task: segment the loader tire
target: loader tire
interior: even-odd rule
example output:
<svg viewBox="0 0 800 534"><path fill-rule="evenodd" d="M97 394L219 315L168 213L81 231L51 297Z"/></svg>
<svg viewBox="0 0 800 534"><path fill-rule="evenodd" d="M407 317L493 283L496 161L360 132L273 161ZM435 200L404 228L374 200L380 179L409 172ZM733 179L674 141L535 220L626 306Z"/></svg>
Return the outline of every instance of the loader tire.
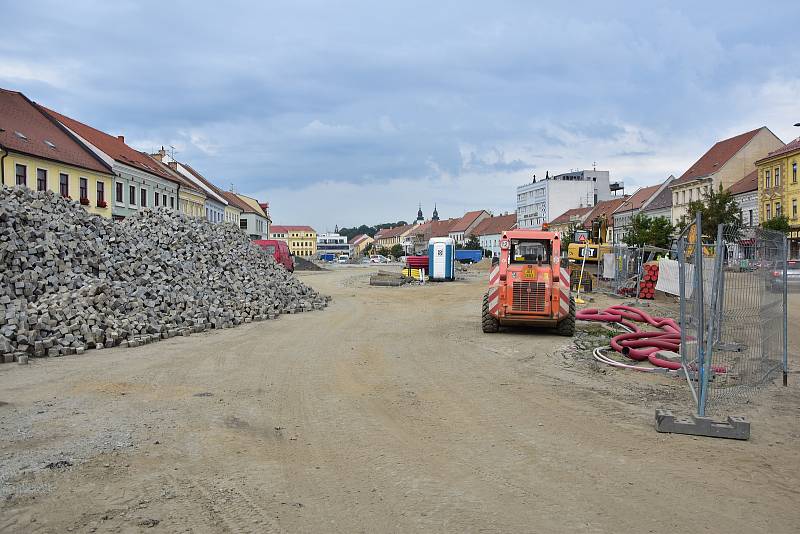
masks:
<svg viewBox="0 0 800 534"><path fill-rule="evenodd" d="M560 322L558 324L556 328L556 334L564 336L573 337L575 332L576 316L576 306L574 297L570 297L569 311L569 315Z"/></svg>
<svg viewBox="0 0 800 534"><path fill-rule="evenodd" d="M489 306L488 293L483 296L482 315L482 331L485 333L495 333L499 331L499 319L490 313Z"/></svg>

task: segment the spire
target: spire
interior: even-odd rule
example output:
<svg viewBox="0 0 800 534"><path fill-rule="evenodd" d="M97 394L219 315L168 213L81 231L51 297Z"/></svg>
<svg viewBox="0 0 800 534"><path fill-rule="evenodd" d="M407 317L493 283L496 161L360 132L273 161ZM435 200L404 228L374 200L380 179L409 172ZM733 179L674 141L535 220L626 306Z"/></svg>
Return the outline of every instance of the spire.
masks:
<svg viewBox="0 0 800 534"><path fill-rule="evenodd" d="M338 224L335 225L335 229L334 233L338 234L339 233L339 229Z"/></svg>
<svg viewBox="0 0 800 534"><path fill-rule="evenodd" d="M421 202L420 202L417 216L416 221L417 222L423 222L424 220L424 216L421 207Z"/></svg>
<svg viewBox="0 0 800 534"><path fill-rule="evenodd" d="M437 208L437 206L435 203L435 209L434 207L432 218L431 220L433 221L437 221L439 220L439 216Z"/></svg>

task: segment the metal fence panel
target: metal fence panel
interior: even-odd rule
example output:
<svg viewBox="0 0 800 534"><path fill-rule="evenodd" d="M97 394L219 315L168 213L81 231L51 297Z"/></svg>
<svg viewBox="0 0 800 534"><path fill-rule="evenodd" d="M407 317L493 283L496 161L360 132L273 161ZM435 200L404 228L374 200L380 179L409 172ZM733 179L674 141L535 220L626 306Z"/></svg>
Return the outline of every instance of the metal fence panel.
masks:
<svg viewBox="0 0 800 534"><path fill-rule="evenodd" d="M710 338L707 343L708 362L707 393L704 409L710 413L718 413L752 397L759 387L773 379L785 365L786 347L786 289L787 250L785 236L779 232L734 226L720 226L714 253L720 275L713 280L711 316L705 321Z"/></svg>

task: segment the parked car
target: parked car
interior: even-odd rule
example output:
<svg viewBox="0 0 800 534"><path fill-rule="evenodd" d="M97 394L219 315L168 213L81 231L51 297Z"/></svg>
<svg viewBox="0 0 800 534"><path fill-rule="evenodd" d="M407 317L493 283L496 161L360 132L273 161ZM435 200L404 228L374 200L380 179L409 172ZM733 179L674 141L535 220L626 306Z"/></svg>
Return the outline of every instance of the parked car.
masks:
<svg viewBox="0 0 800 534"><path fill-rule="evenodd" d="M293 272L295 267L294 263L294 259L289 250L286 242L279 240L254 240L253 243L265 250L265 252L273 256L276 262L282 265L288 272Z"/></svg>
<svg viewBox="0 0 800 534"><path fill-rule="evenodd" d="M788 290L796 290L800 289L800 260L789 260L786 264L786 282ZM775 263L773 270L770 273L770 286L773 291L783 291L783 275L784 261L779 261Z"/></svg>
<svg viewBox="0 0 800 534"><path fill-rule="evenodd" d="M370 262L373 263L389 263L389 258L379 254L375 254L377 255L371 255L370 258Z"/></svg>
<svg viewBox="0 0 800 534"><path fill-rule="evenodd" d="M349 262L349 256L346 254L341 254L343 255L339 255L337 261L340 264L345 264Z"/></svg>

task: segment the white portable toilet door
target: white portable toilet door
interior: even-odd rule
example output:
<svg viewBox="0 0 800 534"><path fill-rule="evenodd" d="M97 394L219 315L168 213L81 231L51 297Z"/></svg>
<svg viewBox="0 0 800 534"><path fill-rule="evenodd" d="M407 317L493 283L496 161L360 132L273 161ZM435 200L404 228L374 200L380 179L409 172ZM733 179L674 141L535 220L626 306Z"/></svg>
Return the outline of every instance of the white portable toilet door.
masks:
<svg viewBox="0 0 800 534"><path fill-rule="evenodd" d="M433 244L433 260L434 266L433 270L435 278L445 278L448 271L446 263L447 254L446 253L446 243L438 242Z"/></svg>

